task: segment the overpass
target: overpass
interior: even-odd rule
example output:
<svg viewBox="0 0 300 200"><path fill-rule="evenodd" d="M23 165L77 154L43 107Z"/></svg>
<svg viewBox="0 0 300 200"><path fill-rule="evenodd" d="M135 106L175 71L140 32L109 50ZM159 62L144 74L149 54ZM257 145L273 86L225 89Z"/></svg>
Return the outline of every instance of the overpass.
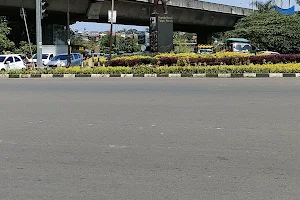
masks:
<svg viewBox="0 0 300 200"><path fill-rule="evenodd" d="M200 38L205 40L214 32L219 32L229 30L233 28L238 19L251 13L252 10L244 8L193 0L169 0L168 7L169 15L172 15L174 19L174 31L179 31L199 33ZM153 3L152 5L153 0L116 0L115 10L118 12L117 23L119 24L132 25L149 26L149 17L152 11ZM70 5L71 19L73 23L77 21L85 21L107 23L107 12L110 8L112 1L106 0L102 2L97 2L90 0L70 0ZM20 20L19 13L19 8L23 7L27 9L29 20L35 21L35 0L1 0L0 3L1 15L8 15L13 20ZM67 0L48 0L50 6L48 7L49 15L45 23L49 23L66 24Z"/></svg>

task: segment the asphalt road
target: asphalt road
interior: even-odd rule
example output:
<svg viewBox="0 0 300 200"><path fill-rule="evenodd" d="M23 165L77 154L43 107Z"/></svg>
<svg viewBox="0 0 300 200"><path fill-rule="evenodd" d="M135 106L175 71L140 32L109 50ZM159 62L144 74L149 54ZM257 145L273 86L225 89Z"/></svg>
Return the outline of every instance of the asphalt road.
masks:
<svg viewBox="0 0 300 200"><path fill-rule="evenodd" d="M134 200L158 200L162 199L177 200L220 200L298 200L300 195L300 80L292 78L280 79L191 79L117 79L98 79L0 80L0 200Z"/></svg>

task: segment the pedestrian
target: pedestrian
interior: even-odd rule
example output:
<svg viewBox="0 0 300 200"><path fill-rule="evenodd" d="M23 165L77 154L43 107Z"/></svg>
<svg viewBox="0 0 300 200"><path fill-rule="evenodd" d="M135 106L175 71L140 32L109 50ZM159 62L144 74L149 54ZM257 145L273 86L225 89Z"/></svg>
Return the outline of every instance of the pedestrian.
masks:
<svg viewBox="0 0 300 200"><path fill-rule="evenodd" d="M24 54L24 59L23 60L25 64L28 64L29 62L28 54Z"/></svg>

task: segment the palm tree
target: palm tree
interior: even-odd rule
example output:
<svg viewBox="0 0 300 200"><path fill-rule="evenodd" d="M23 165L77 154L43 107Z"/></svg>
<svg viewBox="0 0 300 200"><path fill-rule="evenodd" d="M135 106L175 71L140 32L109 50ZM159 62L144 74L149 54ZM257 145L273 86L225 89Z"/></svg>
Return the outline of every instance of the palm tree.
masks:
<svg viewBox="0 0 300 200"><path fill-rule="evenodd" d="M260 13L273 11L275 7L275 3L274 0L269 0L265 2L263 1L256 1L252 2L252 5L256 7L257 11ZM299 1L300 4L300 0L296 0Z"/></svg>

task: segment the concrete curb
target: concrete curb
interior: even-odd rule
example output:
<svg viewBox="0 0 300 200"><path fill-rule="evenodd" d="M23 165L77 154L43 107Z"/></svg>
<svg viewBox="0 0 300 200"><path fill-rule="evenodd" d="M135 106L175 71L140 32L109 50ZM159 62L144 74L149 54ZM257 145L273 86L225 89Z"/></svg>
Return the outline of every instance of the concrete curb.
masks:
<svg viewBox="0 0 300 200"><path fill-rule="evenodd" d="M231 74L218 74L218 78L231 78Z"/></svg>
<svg viewBox="0 0 300 200"><path fill-rule="evenodd" d="M169 76L167 77L172 78L181 78L182 77L181 74L169 74Z"/></svg>
<svg viewBox="0 0 300 200"><path fill-rule="evenodd" d="M107 78L111 76L108 74L91 74L91 78Z"/></svg>
<svg viewBox="0 0 300 200"><path fill-rule="evenodd" d="M7 74L0 74L0 78L2 79L5 78L9 78L9 75Z"/></svg>
<svg viewBox="0 0 300 200"><path fill-rule="evenodd" d="M137 77L144 78L154 78L158 77L173 78L183 78L187 77L196 78L281 78L296 77L300 78L300 73L258 73L260 74L252 73L242 73L238 74L230 73L222 73L218 74L9 74L0 74L0 79L17 78L23 78L21 79L30 78L63 78L67 79L82 78L129 78Z"/></svg>
<svg viewBox="0 0 300 200"><path fill-rule="evenodd" d="M41 74L41 78L52 78L53 76L53 74Z"/></svg>
<svg viewBox="0 0 300 200"><path fill-rule="evenodd" d="M135 76L132 74L121 74L121 77L124 78L131 78Z"/></svg>

